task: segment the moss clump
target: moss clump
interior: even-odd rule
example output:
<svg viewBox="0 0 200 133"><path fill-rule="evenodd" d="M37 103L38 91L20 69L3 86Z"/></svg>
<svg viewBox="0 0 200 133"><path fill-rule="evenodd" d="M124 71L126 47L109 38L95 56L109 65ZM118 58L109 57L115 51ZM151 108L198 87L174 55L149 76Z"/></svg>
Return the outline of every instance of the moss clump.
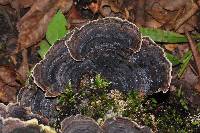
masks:
<svg viewBox="0 0 200 133"><path fill-rule="evenodd" d="M70 82L67 86L64 92L59 96L58 101L59 108L60 112L59 115L63 117L64 116L68 116L78 114L86 115L95 119L103 118L105 114L111 110L115 110L117 108L115 104L115 102L113 98L108 96L108 95L110 91L107 87L111 84L98 74L94 78L85 80L86 79L81 80L86 84L81 84L81 88L77 92L73 91L73 87L72 89Z"/></svg>
<svg viewBox="0 0 200 133"><path fill-rule="evenodd" d="M88 78L82 80L83 82L79 91L74 92L69 81L69 84L68 84L64 93L60 95L58 101L59 113L58 117L59 121L68 116L79 114L94 118L96 120L100 123L106 119L115 116L119 116L128 117L139 124L144 125L151 127L154 131L163 132L182 132L195 131L199 126L200 121L196 120L191 121L193 117L190 116L188 101L183 98L183 91L179 90L172 94L168 97L163 102L157 101L156 97L144 97L138 92L132 91L128 93L124 93L117 90L110 90L109 88L111 83L106 80L98 74L93 78Z"/></svg>

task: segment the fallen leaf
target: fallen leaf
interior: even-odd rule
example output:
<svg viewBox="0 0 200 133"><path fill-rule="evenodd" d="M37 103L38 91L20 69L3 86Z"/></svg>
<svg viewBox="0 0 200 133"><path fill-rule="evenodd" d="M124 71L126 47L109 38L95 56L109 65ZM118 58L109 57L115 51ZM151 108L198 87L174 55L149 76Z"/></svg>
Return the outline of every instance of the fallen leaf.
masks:
<svg viewBox="0 0 200 133"><path fill-rule="evenodd" d="M123 18L126 18L126 12L124 7L123 6L123 2L126 0L112 0L114 1L106 0L101 0L99 8L99 12L100 12L102 16L106 17L113 16L119 16ZM110 12L108 8L110 8L111 12Z"/></svg>
<svg viewBox="0 0 200 133"><path fill-rule="evenodd" d="M170 11L174 11L180 8L185 6L188 2L191 2L187 0L162 0L159 2L161 6L165 9Z"/></svg>
<svg viewBox="0 0 200 133"><path fill-rule="evenodd" d="M146 11L148 15L152 16L152 18L153 18L157 21L162 24L164 24L170 21L176 14L176 12L170 12L163 8L158 2L155 2L151 5L147 5L145 9L145 11Z"/></svg>
<svg viewBox="0 0 200 133"><path fill-rule="evenodd" d="M192 85L195 85L198 81L198 77L193 71L191 68L193 66L189 65L189 68L188 66L185 72L182 79L183 79Z"/></svg>
<svg viewBox="0 0 200 133"><path fill-rule="evenodd" d="M145 27L154 28L159 28L163 25L157 21L156 22L156 18L155 20L152 16L149 15L146 15L145 20Z"/></svg>
<svg viewBox="0 0 200 133"><path fill-rule="evenodd" d="M167 58L172 64L174 66L180 64L181 62L177 57L169 53L165 53L165 54Z"/></svg>
<svg viewBox="0 0 200 133"><path fill-rule="evenodd" d="M172 32L159 29L149 28L142 28L141 26L140 31L143 35L143 36L147 36L151 37L154 41L158 42L173 43L177 43L188 42L187 38L183 35L179 34L175 32Z"/></svg>
<svg viewBox="0 0 200 133"><path fill-rule="evenodd" d="M17 71L21 76L24 82L26 79L27 79L29 71L28 55L28 53L27 48L26 50L25 48L22 52L22 63L20 65L19 69Z"/></svg>
<svg viewBox="0 0 200 133"><path fill-rule="evenodd" d="M42 59L44 59L44 57L48 51L48 50L50 47L50 45L47 41L43 40L39 43L40 49L39 48L38 52Z"/></svg>
<svg viewBox="0 0 200 133"><path fill-rule="evenodd" d="M0 66L0 101L5 102L16 102L16 94L18 90L19 90L21 86L20 81L22 81L22 80L19 74L14 70L10 67L6 66Z"/></svg>
<svg viewBox="0 0 200 133"><path fill-rule="evenodd" d="M26 8L31 6L34 2L34 0L0 0L0 4L3 5L5 5L10 4L12 8L17 9L22 8Z"/></svg>
<svg viewBox="0 0 200 133"><path fill-rule="evenodd" d="M26 8L31 6L34 2L34 0L11 0L13 1L9 1L11 2L11 6L16 9L16 8L20 7L18 8Z"/></svg>
<svg viewBox="0 0 200 133"><path fill-rule="evenodd" d="M190 18L195 14L197 13L199 9L198 5L194 2L193 1L192 5L191 5L189 10L186 10L186 13L181 16L176 22L174 26L175 30L178 30L180 26L184 24L186 22L188 22L186 21L190 19L188 18Z"/></svg>
<svg viewBox="0 0 200 133"><path fill-rule="evenodd" d="M154 22L153 25L159 25L157 22L161 24L162 28L169 30L175 29L178 33L184 33L184 30L187 29L187 31L193 31L197 25L197 20L196 22L197 16L198 15L194 15L197 11L198 10L197 6L194 1L182 0L146 0L147 5L146 3L145 10L146 11L145 18L148 19L144 22L146 23L148 23L144 25L150 27L154 27L156 26L151 26L151 23ZM151 16L152 18L148 17Z"/></svg>
<svg viewBox="0 0 200 133"><path fill-rule="evenodd" d="M163 46L166 48L164 49L168 49L167 50L172 52L173 51L177 48L177 44L167 44Z"/></svg>
<svg viewBox="0 0 200 133"><path fill-rule="evenodd" d="M9 0L0 0L0 4L3 5L9 4Z"/></svg>
<svg viewBox="0 0 200 133"><path fill-rule="evenodd" d="M145 22L145 4L146 0L140 0L137 2L137 6L135 18L136 20L135 21L136 25L143 26L144 26Z"/></svg>
<svg viewBox="0 0 200 133"><path fill-rule="evenodd" d="M44 36L47 29L48 24L53 16L56 12L59 8L60 9L64 12L67 12L71 7L66 5L71 5L72 1L73 0L59 0L55 1L49 0L42 0L44 1L37 0L32 6L30 10L21 18L17 25L18 30L19 32L18 45L17 52L20 50L27 48L35 44L40 41L41 41Z"/></svg>
<svg viewBox="0 0 200 133"><path fill-rule="evenodd" d="M183 75L186 70L186 68L187 68L189 64L191 59L192 59L192 55L191 51L187 51L184 55L181 60L182 63L178 72L178 76L179 78Z"/></svg>
<svg viewBox="0 0 200 133"><path fill-rule="evenodd" d="M195 86L195 90L198 90L196 91L200 93L200 78L198 82Z"/></svg>
<svg viewBox="0 0 200 133"><path fill-rule="evenodd" d="M99 3L95 3L93 2L88 6L89 8L94 14L98 12L99 10Z"/></svg>
<svg viewBox="0 0 200 133"><path fill-rule="evenodd" d="M63 38L64 36L67 32L66 25L67 27L67 21L64 15L63 15L61 11L58 11L56 15L54 15L54 16L48 25L48 28L46 34L46 38L51 45L52 45L59 39Z"/></svg>

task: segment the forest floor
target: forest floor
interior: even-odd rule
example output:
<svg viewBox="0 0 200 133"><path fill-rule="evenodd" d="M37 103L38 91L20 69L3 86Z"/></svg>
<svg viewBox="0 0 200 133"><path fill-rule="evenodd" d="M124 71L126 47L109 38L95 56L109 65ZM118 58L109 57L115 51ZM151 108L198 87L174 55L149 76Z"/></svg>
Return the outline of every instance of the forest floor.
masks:
<svg viewBox="0 0 200 133"><path fill-rule="evenodd" d="M158 93L148 97L147 100L152 98L156 100L156 107L148 110L153 114L160 116L163 112L166 117L159 117L161 121L168 119L169 120L164 123L157 124L163 131L173 125L174 127L173 131L185 128L184 130L179 130L187 132L190 129L195 132L200 131L200 0L59 0L55 1L49 0L0 0L0 102L7 104L9 103L16 102L19 90L25 85L26 81L30 74L33 67L42 59L39 52L41 41L46 39L46 33L50 22L58 10L61 10L67 21L67 30L70 31L76 27L80 27L92 20L107 17L117 17L128 20L134 23L139 27L144 28L154 29L153 31L147 29L149 36L164 49L168 59L173 63L172 78L170 89L166 94ZM185 36L186 40L179 40L176 35L172 37L171 32ZM193 117L192 125L188 125L188 121L183 121L186 118ZM158 35L158 29L165 31L170 31L170 33L162 34ZM176 121L175 117L180 117L180 119ZM154 128L158 128L149 124L150 127ZM148 124L148 122L145 122L141 124ZM155 32L157 36L155 38Z"/></svg>

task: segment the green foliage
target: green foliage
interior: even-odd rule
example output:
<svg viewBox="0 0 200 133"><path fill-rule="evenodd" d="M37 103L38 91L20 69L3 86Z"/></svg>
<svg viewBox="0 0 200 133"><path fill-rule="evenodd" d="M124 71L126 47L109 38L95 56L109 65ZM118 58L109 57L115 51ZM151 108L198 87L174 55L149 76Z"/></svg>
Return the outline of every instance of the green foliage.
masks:
<svg viewBox="0 0 200 133"><path fill-rule="evenodd" d="M47 41L43 40L39 43L40 49L38 51L39 54L42 58L43 59L47 52L50 47L49 43Z"/></svg>
<svg viewBox="0 0 200 133"><path fill-rule="evenodd" d="M64 93L63 93L59 96L58 103L61 107L62 106L61 110L63 110L62 114L66 115L64 116L69 116L75 114L80 113L87 116L95 118L95 119L104 117L105 114L114 107L114 103L113 99L107 96L108 92L108 89L105 88L109 87L109 85L110 83L104 79L102 78L100 74L97 74L94 79L87 79L90 81L90 85L82 86L82 88L77 92L76 93L74 92L72 86L71 88L71 83L68 84Z"/></svg>
<svg viewBox="0 0 200 133"><path fill-rule="evenodd" d="M128 96L126 100L127 105L123 113L123 116L131 118L132 120L137 122L138 123L142 125L145 125L151 127L153 126L153 121L151 115L152 115L149 111L148 113L148 108L147 108L144 106L145 102L145 100L141 97L137 91L130 91L132 92L128 93Z"/></svg>
<svg viewBox="0 0 200 133"><path fill-rule="evenodd" d="M67 85L65 90L64 93L61 94L58 99L58 104L62 106L67 106L71 109L74 109L76 104L75 95L76 95L73 91L72 89L71 82L69 82L68 85Z"/></svg>
<svg viewBox="0 0 200 133"><path fill-rule="evenodd" d="M66 27L67 25L67 21L65 17L60 10L59 12L58 10L57 14L55 14L48 26L47 32L46 33L46 37L47 41L43 40L41 41L39 45L40 45L40 49L38 51L39 54L43 59L45 55L50 47L50 45L54 45L54 43L58 40L62 38L66 35L68 31Z"/></svg>
<svg viewBox="0 0 200 133"><path fill-rule="evenodd" d="M182 107L186 110L188 110L188 103L186 99L184 98L184 94L181 90L181 89L182 88L178 89L177 93L177 97Z"/></svg>
<svg viewBox="0 0 200 133"><path fill-rule="evenodd" d="M200 119L192 121L192 125L196 126L200 126Z"/></svg>
<svg viewBox="0 0 200 133"><path fill-rule="evenodd" d="M177 132L180 133L190 130L188 129L191 128L189 119L184 117L185 116L183 116L173 107L168 107L167 109L162 112L162 114L159 114L158 118L157 116L157 125L160 132L175 133Z"/></svg>
<svg viewBox="0 0 200 133"><path fill-rule="evenodd" d="M141 29L140 27L140 32L141 32L143 36L147 36L152 37L150 38L156 42L169 43L181 43L188 42L188 41L187 37L178 33L169 31L161 30L162 29L146 28L142 27ZM199 39L200 37L200 35L196 34L198 35L193 35L192 37L196 39Z"/></svg>
<svg viewBox="0 0 200 133"><path fill-rule="evenodd" d="M181 77L185 71L187 67L188 66L191 59L192 59L192 55L191 51L187 51L189 52L186 52L181 60L182 63L178 72L178 77Z"/></svg>
<svg viewBox="0 0 200 133"><path fill-rule="evenodd" d="M197 46L200 53L200 42L198 44L197 42Z"/></svg>
<svg viewBox="0 0 200 133"><path fill-rule="evenodd" d="M98 73L94 78L88 80L90 84L83 85L79 90L75 92L70 82L68 84L64 93L59 96L59 104L60 108L59 119L66 118L64 117L73 115L80 114L88 116L93 118L101 123L103 121L107 118L115 116L119 116L128 117L134 121L141 125L145 125L150 127L153 129L158 129L159 132L170 132L168 133L193 131L192 126L199 126L199 118L192 121L189 118L191 113L188 113L189 109L187 100L184 98L184 94L182 90L178 89L174 94L173 92L173 97L171 97L163 103L159 103L155 98L142 97L138 91L132 91L127 94L116 90L109 90L108 81L102 78ZM103 83L105 85L99 85ZM96 83L94 82L99 81Z"/></svg>
<svg viewBox="0 0 200 133"><path fill-rule="evenodd" d="M179 43L188 42L187 38L185 36L174 32L161 30L162 29L146 28L140 28L140 32L141 32L143 36L148 36L152 38L155 42L171 43Z"/></svg>
<svg viewBox="0 0 200 133"><path fill-rule="evenodd" d="M99 74L97 74L94 81L94 85L98 88L104 88L108 87L111 83L107 81Z"/></svg>
<svg viewBox="0 0 200 133"><path fill-rule="evenodd" d="M180 64L181 62L177 57L169 53L165 53L165 54L167 58L172 64L174 66Z"/></svg>
<svg viewBox="0 0 200 133"><path fill-rule="evenodd" d="M190 131L190 133L193 129L192 128L190 117L189 119L190 115L188 105L188 101L184 98L184 94L182 90L181 89L177 89L172 100L171 98L167 107L160 112L157 118L157 125L161 133L162 132L168 132L172 133L179 132L181 133Z"/></svg>
<svg viewBox="0 0 200 133"><path fill-rule="evenodd" d="M151 98L151 102L150 100L151 104L151 106L154 108L156 108L158 103L155 98Z"/></svg>
<svg viewBox="0 0 200 133"><path fill-rule="evenodd" d="M63 12L59 11L57 13L52 19L48 26L47 32L46 33L46 37L49 43L52 45L59 39L60 39L65 36L66 32L67 34L67 30L66 28L67 22L65 16L61 13Z"/></svg>

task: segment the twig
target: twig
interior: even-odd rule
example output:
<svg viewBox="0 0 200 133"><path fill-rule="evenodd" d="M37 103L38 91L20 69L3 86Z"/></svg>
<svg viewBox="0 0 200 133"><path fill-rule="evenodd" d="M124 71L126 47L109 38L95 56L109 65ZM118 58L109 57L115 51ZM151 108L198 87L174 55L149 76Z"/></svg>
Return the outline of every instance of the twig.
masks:
<svg viewBox="0 0 200 133"><path fill-rule="evenodd" d="M180 26L181 26L191 17L196 13L197 13L198 9L199 9L198 5L194 2L192 5L190 10L182 17L175 22L177 22L174 27L176 31L177 30L178 30Z"/></svg>
<svg viewBox="0 0 200 133"><path fill-rule="evenodd" d="M186 30L185 33L188 39L190 48L192 52L194 60L195 60L195 63L197 67L197 70L200 77L200 53L199 53L197 45L190 35Z"/></svg>

